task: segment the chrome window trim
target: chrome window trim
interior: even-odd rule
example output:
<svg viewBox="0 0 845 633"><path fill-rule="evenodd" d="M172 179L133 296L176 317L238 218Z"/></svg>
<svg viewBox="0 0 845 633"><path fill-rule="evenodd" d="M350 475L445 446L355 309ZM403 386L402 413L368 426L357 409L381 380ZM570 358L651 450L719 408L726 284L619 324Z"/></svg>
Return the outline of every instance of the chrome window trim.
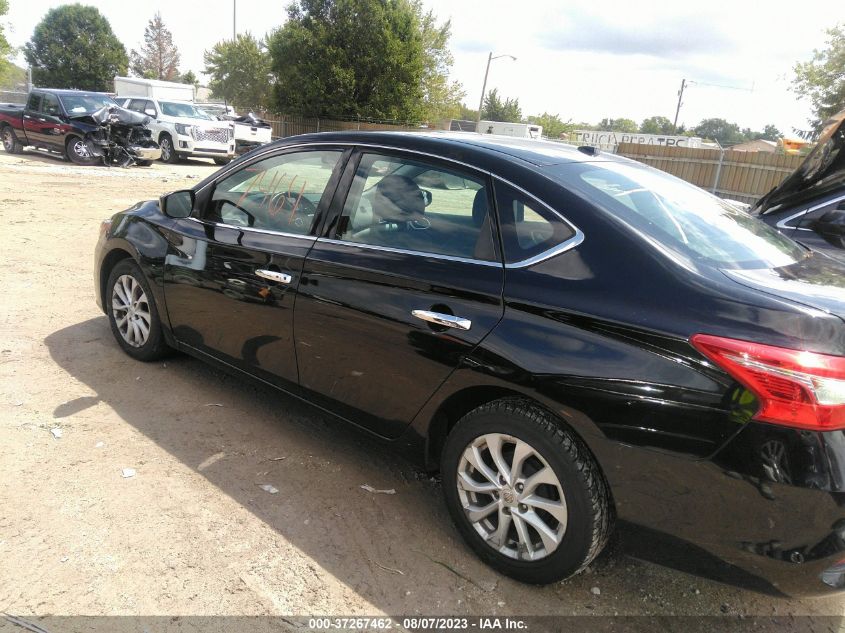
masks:
<svg viewBox="0 0 845 633"><path fill-rule="evenodd" d="M360 248L371 250L418 256L435 259L502 268L503 266L501 262L497 262L432 253L423 251L419 251L376 245L355 242L321 237L316 239L316 243L322 243Z"/></svg>
<svg viewBox="0 0 845 633"><path fill-rule="evenodd" d="M226 224L226 223L201 220L192 216L184 219L192 221L205 226L210 226L219 227L241 231L285 237L303 239L311 242L316 241L316 237L312 235L304 235L272 230Z"/></svg>
<svg viewBox="0 0 845 633"><path fill-rule="evenodd" d="M246 229L258 232L309 239L313 241L342 245L349 245L376 250L429 257L445 260L515 269L529 267L577 247L586 240L584 233L561 213L520 186L495 173L464 162L440 155L417 150L374 143L345 141L316 141L318 142L301 143L271 148L256 154L250 164L262 160L269 154L290 149L307 148L321 146L363 148L385 150L400 153L407 153L447 162L467 168L475 172L497 180L511 187L546 208L568 225L574 232L573 236L567 240L530 258L513 263L495 262L418 251L399 249L312 236L305 236L272 231L227 225L190 218L200 223L242 230ZM207 184L203 188L216 185L218 181L227 177L235 169L230 169L223 172L219 178Z"/></svg>
<svg viewBox="0 0 845 633"><path fill-rule="evenodd" d="M843 201L845 201L845 194L843 196L830 200L798 212L783 219L776 224L776 228L784 230L806 231L813 232L813 230L808 228L801 228L797 226L791 226L787 224L796 219L828 205Z"/></svg>

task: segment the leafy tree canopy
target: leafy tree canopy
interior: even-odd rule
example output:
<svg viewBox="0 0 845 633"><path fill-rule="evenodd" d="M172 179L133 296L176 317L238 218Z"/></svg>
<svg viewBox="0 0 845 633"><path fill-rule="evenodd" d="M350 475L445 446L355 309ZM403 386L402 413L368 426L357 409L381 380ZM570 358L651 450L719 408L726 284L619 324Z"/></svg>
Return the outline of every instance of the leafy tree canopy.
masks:
<svg viewBox="0 0 845 633"><path fill-rule="evenodd" d="M8 75L11 71L12 65L8 58L9 58L12 52L12 48L4 33L4 28L2 23L0 23L0 82L8 80ZM0 18L8 13L8 0L0 0Z"/></svg>
<svg viewBox="0 0 845 633"><path fill-rule="evenodd" d="M199 85L199 81L195 74L190 69L184 73L179 75L178 80L180 83L189 84L196 86Z"/></svg>
<svg viewBox="0 0 845 633"><path fill-rule="evenodd" d="M214 98L223 99L242 108L263 108L269 104L271 85L271 63L269 54L264 43L248 33L238 35L235 40L226 40L219 42L210 50L205 51L204 58L206 67L204 72L211 77L209 84Z"/></svg>
<svg viewBox="0 0 845 633"><path fill-rule="evenodd" d="M718 141L720 145L725 146L737 144L748 140L737 124L729 122L722 118L709 118L701 121L694 131L696 135L706 139L710 139Z"/></svg>
<svg viewBox="0 0 845 633"><path fill-rule="evenodd" d="M639 132L645 134L675 134L675 127L667 117L663 116L651 116L651 117L644 119L639 128Z"/></svg>
<svg viewBox="0 0 845 633"><path fill-rule="evenodd" d="M543 134L549 138L558 139L563 134L575 129L575 125L570 120L566 122L562 121L558 114L552 114L545 112L542 114L528 117L528 122L543 126Z"/></svg>
<svg viewBox="0 0 845 633"><path fill-rule="evenodd" d="M826 31L828 38L825 48L814 50L812 60L805 62L799 62L793 67L794 75L792 89L797 94L799 99L809 99L813 108L814 119L810 121L815 130L819 131L825 120L845 108L845 24L839 24Z"/></svg>
<svg viewBox="0 0 845 633"><path fill-rule="evenodd" d="M271 70L275 75L274 102L282 111L311 116L358 116L367 118L421 121L445 112L459 112L461 92L459 86L448 81L446 72L452 61L447 47L450 23L438 27L432 13L423 13L420 0L296 0L288 7L288 21L269 37L268 45L271 57Z"/></svg>
<svg viewBox="0 0 845 633"><path fill-rule="evenodd" d="M179 77L179 68L180 56L178 49L174 43L171 31L165 26L160 13L157 12L147 25L144 32L144 42L139 52L133 49L130 54L130 62L129 67L132 73L142 78L170 81L177 81Z"/></svg>
<svg viewBox="0 0 845 633"><path fill-rule="evenodd" d="M61 5L50 10L36 27L32 39L24 46L24 54L32 69L34 84L43 87L106 91L113 89L113 77L127 73L128 60L125 48L114 34L109 23L95 7L78 4Z"/></svg>
<svg viewBox="0 0 845 633"><path fill-rule="evenodd" d="M513 99L509 98L502 100L498 93L498 89L494 88L487 93L484 99L484 103L481 114L482 120L508 122L518 122L522 121L522 114L517 97Z"/></svg>
<svg viewBox="0 0 845 633"><path fill-rule="evenodd" d="M629 133L637 132L639 127L633 119L623 118L613 119L605 118L600 121L597 127L599 130Z"/></svg>

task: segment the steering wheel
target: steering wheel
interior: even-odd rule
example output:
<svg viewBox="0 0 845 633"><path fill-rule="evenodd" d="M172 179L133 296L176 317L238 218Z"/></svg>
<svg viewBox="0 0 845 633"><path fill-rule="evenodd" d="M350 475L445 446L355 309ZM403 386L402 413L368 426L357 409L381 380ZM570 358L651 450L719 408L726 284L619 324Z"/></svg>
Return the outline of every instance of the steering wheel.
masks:
<svg viewBox="0 0 845 633"><path fill-rule="evenodd" d="M276 194L271 198L269 209L270 216L278 216L287 217L287 223L302 229L309 227L317 210L315 204L300 194L294 194L293 192L285 191Z"/></svg>

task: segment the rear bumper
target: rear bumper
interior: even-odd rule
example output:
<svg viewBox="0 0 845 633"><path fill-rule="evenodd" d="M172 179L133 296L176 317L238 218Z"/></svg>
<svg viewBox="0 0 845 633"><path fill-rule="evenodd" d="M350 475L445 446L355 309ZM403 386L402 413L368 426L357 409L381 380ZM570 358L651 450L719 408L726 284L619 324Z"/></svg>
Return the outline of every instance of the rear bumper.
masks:
<svg viewBox="0 0 845 633"><path fill-rule="evenodd" d="M799 595L824 595L845 589L845 495L842 491L842 467L845 463L845 435L841 432L811 433L751 422L711 460L692 460L616 443L601 450L600 462L620 464L621 468L606 469L621 520L620 533L627 554L732 584L774 594ZM626 522L647 539L626 534Z"/></svg>

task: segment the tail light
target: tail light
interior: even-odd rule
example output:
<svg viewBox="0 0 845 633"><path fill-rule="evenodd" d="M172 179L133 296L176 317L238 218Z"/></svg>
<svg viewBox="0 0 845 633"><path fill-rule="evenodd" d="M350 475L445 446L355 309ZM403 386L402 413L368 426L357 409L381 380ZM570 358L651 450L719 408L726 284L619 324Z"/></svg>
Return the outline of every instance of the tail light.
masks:
<svg viewBox="0 0 845 633"><path fill-rule="evenodd" d="M690 339L693 346L757 396L761 407L753 418L761 421L804 429L822 431L845 428L845 357L796 350L703 334L696 334Z"/></svg>

